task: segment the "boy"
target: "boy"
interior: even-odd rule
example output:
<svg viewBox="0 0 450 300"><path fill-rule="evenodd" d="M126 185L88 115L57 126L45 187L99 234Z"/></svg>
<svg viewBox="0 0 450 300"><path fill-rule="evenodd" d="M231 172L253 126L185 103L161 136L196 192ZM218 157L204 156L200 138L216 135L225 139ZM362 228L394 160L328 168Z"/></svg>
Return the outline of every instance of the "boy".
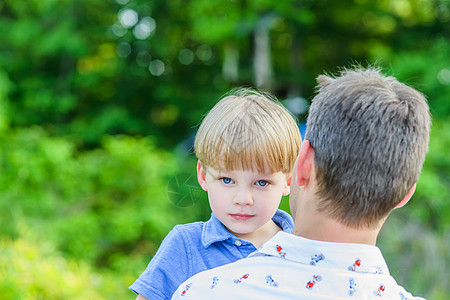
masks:
<svg viewBox="0 0 450 300"><path fill-rule="evenodd" d="M198 181L203 190L207 191L212 213L211 219L206 222L199 222L176 226L166 237L145 271L130 288L138 295L137 299L169 299L180 283L199 272L233 262L248 256L279 231L292 232L293 225L292 218L286 213L277 209L282 196L290 194L290 175L301 144L300 132L292 115L280 104L268 95L246 89L240 89L220 100L206 116L202 122L195 139L195 152L198 159L197 170Z"/></svg>

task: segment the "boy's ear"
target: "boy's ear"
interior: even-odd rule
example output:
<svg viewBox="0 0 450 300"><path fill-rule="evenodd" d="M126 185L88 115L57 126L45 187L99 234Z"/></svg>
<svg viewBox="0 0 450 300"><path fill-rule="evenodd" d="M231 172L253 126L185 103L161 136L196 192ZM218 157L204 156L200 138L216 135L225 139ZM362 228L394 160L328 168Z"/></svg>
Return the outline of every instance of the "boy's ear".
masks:
<svg viewBox="0 0 450 300"><path fill-rule="evenodd" d="M297 163L294 172L296 172L295 180L297 185L302 186L306 185L309 182L314 164L314 150L309 141L310 140L304 140L302 143L299 155L297 159Z"/></svg>
<svg viewBox="0 0 450 300"><path fill-rule="evenodd" d="M291 178L293 177L289 176L286 182L286 185L283 190L282 196L286 196L290 194L290 192Z"/></svg>
<svg viewBox="0 0 450 300"><path fill-rule="evenodd" d="M408 193L404 198L395 208L400 208L407 204L410 199L415 191L416 187L416 182L411 188Z"/></svg>
<svg viewBox="0 0 450 300"><path fill-rule="evenodd" d="M205 170L200 161L198 161L197 166L197 178L199 183L201 187L204 191L207 191L206 180L206 174Z"/></svg>

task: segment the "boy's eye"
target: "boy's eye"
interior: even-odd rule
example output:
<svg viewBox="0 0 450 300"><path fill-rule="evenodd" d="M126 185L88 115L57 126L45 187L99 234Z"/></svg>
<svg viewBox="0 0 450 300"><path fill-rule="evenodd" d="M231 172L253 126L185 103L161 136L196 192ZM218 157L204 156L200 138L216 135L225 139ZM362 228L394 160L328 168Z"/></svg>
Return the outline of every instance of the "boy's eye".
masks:
<svg viewBox="0 0 450 300"><path fill-rule="evenodd" d="M223 177L225 178L221 178L221 180L224 184L228 184L232 183L232 179L227 177Z"/></svg>
<svg viewBox="0 0 450 300"><path fill-rule="evenodd" d="M257 182L257 186L258 185L262 187L267 186L269 183L265 180L258 180Z"/></svg>

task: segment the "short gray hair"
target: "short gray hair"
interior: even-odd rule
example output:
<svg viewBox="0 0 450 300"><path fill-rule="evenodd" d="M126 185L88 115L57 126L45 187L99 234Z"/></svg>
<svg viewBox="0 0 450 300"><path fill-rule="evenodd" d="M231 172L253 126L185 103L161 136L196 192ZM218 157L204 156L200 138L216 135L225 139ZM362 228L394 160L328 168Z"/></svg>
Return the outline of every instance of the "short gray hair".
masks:
<svg viewBox="0 0 450 300"><path fill-rule="evenodd" d="M333 77L322 75L318 77L318 93L314 98L310 107L305 138L309 140L315 151L316 170L319 189L317 194L321 199L319 209L344 224L355 228L376 226L403 199L419 177L428 147L431 119L427 102L423 94L393 78L384 76L378 68L360 69L342 71L339 77Z"/></svg>

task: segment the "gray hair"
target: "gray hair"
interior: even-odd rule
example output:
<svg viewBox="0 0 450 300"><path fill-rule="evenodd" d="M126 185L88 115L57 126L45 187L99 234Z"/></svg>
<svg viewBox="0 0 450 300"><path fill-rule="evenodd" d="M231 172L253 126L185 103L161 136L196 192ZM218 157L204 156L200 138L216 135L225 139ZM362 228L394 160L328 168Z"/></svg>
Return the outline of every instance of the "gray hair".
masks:
<svg viewBox="0 0 450 300"><path fill-rule="evenodd" d="M431 119L426 99L420 92L399 82L393 77L385 77L377 68L343 70L338 78L322 75L318 77L318 93L314 98L310 107L305 138L309 140L315 151L315 158L318 186L318 195L321 199L319 209L346 225L357 228L375 226L389 214L395 206L401 202L411 188L418 180L428 147Z"/></svg>

